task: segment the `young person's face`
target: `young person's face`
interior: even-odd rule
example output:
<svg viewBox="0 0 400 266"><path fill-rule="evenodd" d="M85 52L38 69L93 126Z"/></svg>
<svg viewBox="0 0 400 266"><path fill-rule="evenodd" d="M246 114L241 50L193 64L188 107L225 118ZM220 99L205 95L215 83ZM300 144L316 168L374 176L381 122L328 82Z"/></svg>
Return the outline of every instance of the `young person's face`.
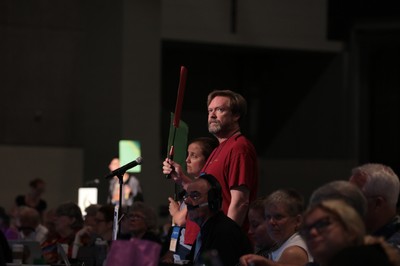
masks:
<svg viewBox="0 0 400 266"><path fill-rule="evenodd" d="M195 142L191 143L188 147L188 155L186 159L187 173L192 176L195 177L199 176L202 169L206 161L206 158L204 157L202 149L200 144Z"/></svg>

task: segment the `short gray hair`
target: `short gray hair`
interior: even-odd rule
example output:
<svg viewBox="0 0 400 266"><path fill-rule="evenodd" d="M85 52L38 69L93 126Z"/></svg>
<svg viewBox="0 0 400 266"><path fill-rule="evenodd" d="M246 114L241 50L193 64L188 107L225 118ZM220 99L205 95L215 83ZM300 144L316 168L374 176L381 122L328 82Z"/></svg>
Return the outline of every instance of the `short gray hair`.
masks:
<svg viewBox="0 0 400 266"><path fill-rule="evenodd" d="M302 215L304 210L304 200L302 195L297 191L293 189L280 189L270 194L266 199L264 203L265 205L265 209L267 209L272 206L278 204L283 204L286 211L288 215L293 217L297 215Z"/></svg>
<svg viewBox="0 0 400 266"><path fill-rule="evenodd" d="M394 172L391 167L382 164L372 163L368 163L352 169L352 175L362 175L366 177L366 181L361 189L366 196L380 196L384 197L391 206L396 206L398 200L400 185L399 178Z"/></svg>
<svg viewBox="0 0 400 266"><path fill-rule="evenodd" d="M143 214L145 223L147 226L148 230L156 233L158 228L157 227L157 215L154 209L142 202L137 201L133 203L133 205L129 208L129 212L138 212L142 214Z"/></svg>

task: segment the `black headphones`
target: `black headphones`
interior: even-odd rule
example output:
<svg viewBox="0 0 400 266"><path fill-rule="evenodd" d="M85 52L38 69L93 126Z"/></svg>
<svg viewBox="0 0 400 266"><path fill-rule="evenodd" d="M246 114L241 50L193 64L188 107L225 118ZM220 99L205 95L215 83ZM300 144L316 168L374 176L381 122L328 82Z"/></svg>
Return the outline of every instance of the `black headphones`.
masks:
<svg viewBox="0 0 400 266"><path fill-rule="evenodd" d="M213 176L209 174L204 174L199 176L199 178L206 180L210 185L211 187L209 191L208 192L208 206L211 211L218 211L221 209L222 203L222 189L220 184L217 179Z"/></svg>

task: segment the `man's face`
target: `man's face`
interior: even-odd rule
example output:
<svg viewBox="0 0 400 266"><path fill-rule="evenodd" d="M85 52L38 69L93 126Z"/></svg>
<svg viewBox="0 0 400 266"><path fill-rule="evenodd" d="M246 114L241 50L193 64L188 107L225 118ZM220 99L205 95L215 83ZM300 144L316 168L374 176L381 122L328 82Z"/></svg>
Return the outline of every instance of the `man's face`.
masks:
<svg viewBox="0 0 400 266"><path fill-rule="evenodd" d="M105 235L110 231L112 231L112 222L107 222L103 213L101 212L97 212L95 217L95 221L96 223L94 229L95 227L95 232L99 235L103 237Z"/></svg>
<svg viewBox="0 0 400 266"><path fill-rule="evenodd" d="M239 117L238 115L233 115L230 108L230 101L228 97L218 96L213 98L208 107L208 128L209 132L219 137L226 137L227 134L230 134L235 125L238 121Z"/></svg>
<svg viewBox="0 0 400 266"><path fill-rule="evenodd" d="M88 226L95 227L96 223L96 219L95 221L96 216L92 214L87 214L85 217L84 222L85 226Z"/></svg>
<svg viewBox="0 0 400 266"><path fill-rule="evenodd" d="M210 213L208 206L204 206L193 209L190 209L191 206L197 206L208 202L208 191L209 187L207 181L199 179L188 185L186 199L185 197L185 202L188 207L188 215L189 219L201 225L202 223L207 217Z"/></svg>

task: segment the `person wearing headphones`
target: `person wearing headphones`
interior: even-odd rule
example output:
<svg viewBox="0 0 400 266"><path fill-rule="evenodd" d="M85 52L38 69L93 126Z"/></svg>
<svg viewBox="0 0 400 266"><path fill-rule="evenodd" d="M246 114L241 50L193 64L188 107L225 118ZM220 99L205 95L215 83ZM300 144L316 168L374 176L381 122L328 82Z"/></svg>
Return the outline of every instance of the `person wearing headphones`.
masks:
<svg viewBox="0 0 400 266"><path fill-rule="evenodd" d="M200 228L200 232L197 237L196 241L189 255L189 259L196 265L201 265L209 260L219 260L222 265L235 265L239 260L240 256L252 252L252 247L247 236L242 230L240 226L234 221L223 213L221 209L222 203L222 190L220 184L214 176L208 174L204 174L189 184L187 188L187 193L185 196L185 201L188 211L188 218L198 224Z"/></svg>

